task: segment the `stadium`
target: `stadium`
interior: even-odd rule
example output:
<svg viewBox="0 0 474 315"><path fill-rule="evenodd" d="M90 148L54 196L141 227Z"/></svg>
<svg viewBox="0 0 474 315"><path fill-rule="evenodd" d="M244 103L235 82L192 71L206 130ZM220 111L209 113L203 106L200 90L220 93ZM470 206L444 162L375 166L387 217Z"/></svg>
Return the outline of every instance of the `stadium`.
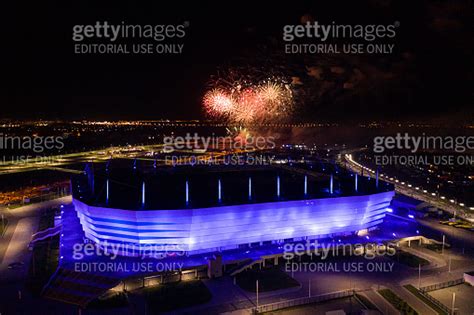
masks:
<svg viewBox="0 0 474 315"><path fill-rule="evenodd" d="M160 253L177 251L184 252L186 256L211 252L218 252L280 243L354 235L363 231L369 231L381 223L394 194L393 186L360 174L349 173L332 164L317 162L292 166L282 165L275 167L237 167L233 166L211 167L201 166L197 167L185 166L162 168L113 167L96 165L90 165L84 175L79 175L72 180L73 190L73 204L81 225L85 238L105 248L110 246L121 247L121 254L125 256L136 256L145 250Z"/></svg>

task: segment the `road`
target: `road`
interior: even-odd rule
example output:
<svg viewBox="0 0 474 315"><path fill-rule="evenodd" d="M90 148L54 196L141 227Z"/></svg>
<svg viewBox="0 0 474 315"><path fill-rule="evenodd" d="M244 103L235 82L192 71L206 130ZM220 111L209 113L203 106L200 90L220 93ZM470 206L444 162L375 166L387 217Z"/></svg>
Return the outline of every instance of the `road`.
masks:
<svg viewBox="0 0 474 315"><path fill-rule="evenodd" d="M74 164L90 162L103 162L112 159L129 159L151 161L155 161L160 165L164 165L171 162L168 159L148 157L147 155L156 152L160 152L164 146L162 143L155 145L151 145L131 147L113 147L101 150L86 151L68 154L37 158L32 158L25 160L18 160L8 161L0 163L0 175L33 171L46 169L74 173L80 173L83 171L67 168L66 166ZM204 161L211 159L215 161L223 160L225 156L235 154L244 154L254 152L254 148L250 150L236 149L231 151L209 152L203 152L199 153L192 150L176 150L172 152L178 156L185 155L198 157Z"/></svg>
<svg viewBox="0 0 474 315"><path fill-rule="evenodd" d="M448 200L444 197L432 192L415 187L408 183L399 180L384 174L380 174L379 179L394 185L396 192L415 199L428 203L434 207L441 209L450 213L454 216L458 216L470 222L474 222L473 211L465 205L459 204L454 200ZM362 172L367 176L374 178L376 177L376 171L358 163L353 159L351 154L343 154L342 156L343 162L341 162L352 171L360 174Z"/></svg>

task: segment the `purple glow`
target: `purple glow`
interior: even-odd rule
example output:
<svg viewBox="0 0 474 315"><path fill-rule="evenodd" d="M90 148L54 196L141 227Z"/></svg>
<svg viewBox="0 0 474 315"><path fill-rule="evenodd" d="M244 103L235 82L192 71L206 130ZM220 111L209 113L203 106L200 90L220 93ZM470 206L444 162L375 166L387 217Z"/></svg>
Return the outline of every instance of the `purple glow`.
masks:
<svg viewBox="0 0 474 315"><path fill-rule="evenodd" d="M386 210L383 204L388 205L394 195L392 191L370 195L264 203L177 210L127 210L90 206L76 199L73 202L86 237L97 243L109 242L130 242L142 246L149 244L165 245L174 244L181 246L184 250L195 253L235 248L242 244L303 237L322 238L331 235L342 235L352 232L370 228L382 223Z"/></svg>

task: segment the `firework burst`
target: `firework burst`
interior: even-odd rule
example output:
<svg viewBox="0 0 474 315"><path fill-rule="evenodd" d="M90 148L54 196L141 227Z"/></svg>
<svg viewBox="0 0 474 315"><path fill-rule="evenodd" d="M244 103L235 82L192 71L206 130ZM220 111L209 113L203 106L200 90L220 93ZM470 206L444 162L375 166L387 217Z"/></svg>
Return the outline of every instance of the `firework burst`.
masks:
<svg viewBox="0 0 474 315"><path fill-rule="evenodd" d="M269 78L256 83L250 83L250 80L245 80L232 82L226 81L225 87L214 88L205 94L203 103L207 114L211 117L219 119L224 119L229 123L245 125L254 124L260 124L268 122L280 121L289 116L292 111L294 102L291 87L281 79L275 78Z"/></svg>
<svg viewBox="0 0 474 315"><path fill-rule="evenodd" d="M214 89L205 94L204 101L204 105L207 113L211 116L215 116L217 117L229 114L234 110L235 106L233 99L224 91L220 89Z"/></svg>

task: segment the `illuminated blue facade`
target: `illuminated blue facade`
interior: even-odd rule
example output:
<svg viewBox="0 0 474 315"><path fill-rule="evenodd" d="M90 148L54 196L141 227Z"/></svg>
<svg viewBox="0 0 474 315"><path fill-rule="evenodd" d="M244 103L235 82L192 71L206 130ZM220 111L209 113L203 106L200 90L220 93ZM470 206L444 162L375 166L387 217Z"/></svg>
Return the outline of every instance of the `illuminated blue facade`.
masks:
<svg viewBox="0 0 474 315"><path fill-rule="evenodd" d="M374 227L382 222L394 194L393 190L369 195L261 203L203 208L175 210L128 210L91 206L76 199L73 202L86 237L103 246L109 246L114 243L129 244L140 247L152 245L165 246L173 246L192 254L237 248L241 245L287 240L316 239L330 236L345 235Z"/></svg>

